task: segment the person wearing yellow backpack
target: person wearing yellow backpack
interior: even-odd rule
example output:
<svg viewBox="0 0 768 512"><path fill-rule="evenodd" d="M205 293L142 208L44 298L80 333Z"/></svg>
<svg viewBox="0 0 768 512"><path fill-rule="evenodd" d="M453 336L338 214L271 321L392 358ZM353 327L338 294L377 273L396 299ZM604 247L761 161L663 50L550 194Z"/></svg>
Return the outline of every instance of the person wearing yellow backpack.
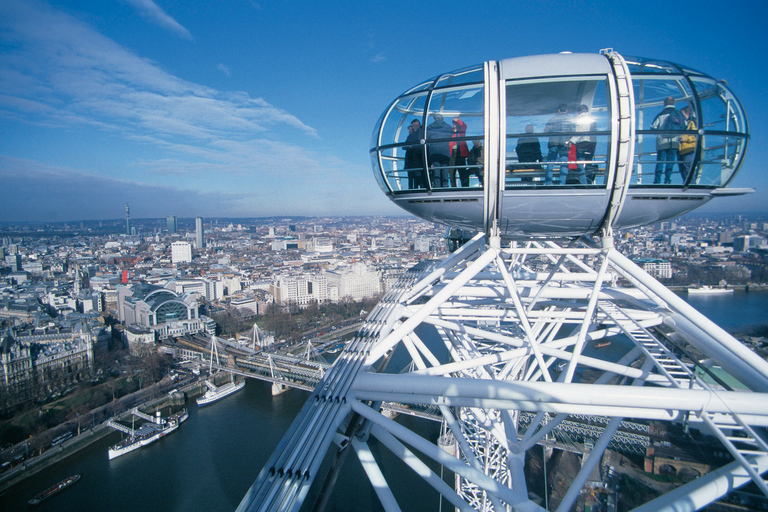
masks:
<svg viewBox="0 0 768 512"><path fill-rule="evenodd" d="M697 139L696 135L690 134L681 134L678 153L679 157L679 168L684 184L689 175L695 152ZM689 105L680 110L686 120L685 131L695 131L698 129L693 114L693 110Z"/></svg>

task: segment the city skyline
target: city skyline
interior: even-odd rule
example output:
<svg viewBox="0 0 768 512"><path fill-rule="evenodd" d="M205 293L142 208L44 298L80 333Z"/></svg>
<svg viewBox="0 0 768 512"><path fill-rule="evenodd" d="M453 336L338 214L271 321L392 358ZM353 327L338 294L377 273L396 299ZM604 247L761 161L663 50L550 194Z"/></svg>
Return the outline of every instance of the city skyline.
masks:
<svg viewBox="0 0 768 512"><path fill-rule="evenodd" d="M757 65L766 35L757 24L768 9L763 3L748 0L715 15L714 2L703 2L682 17L669 12L668 3L549 2L470 6L460 2L370 5L345 4L339 9L301 2L282 5L241 1L221 10L199 1L177 6L163 1L131 0L84 5L69 1L6 1L0 7L0 175L3 183L0 222L30 222L120 219L125 203L131 204L131 219L168 217L219 217L403 215L379 190L371 174L368 151L375 121L391 100L406 88L439 73L493 59L565 51L593 53L610 46L621 53L671 60L726 80L748 112L751 138L746 160L732 186L756 188L754 195L712 201L700 211L765 212L768 178L760 169L759 150L766 142L768 102L761 94L766 71Z"/></svg>

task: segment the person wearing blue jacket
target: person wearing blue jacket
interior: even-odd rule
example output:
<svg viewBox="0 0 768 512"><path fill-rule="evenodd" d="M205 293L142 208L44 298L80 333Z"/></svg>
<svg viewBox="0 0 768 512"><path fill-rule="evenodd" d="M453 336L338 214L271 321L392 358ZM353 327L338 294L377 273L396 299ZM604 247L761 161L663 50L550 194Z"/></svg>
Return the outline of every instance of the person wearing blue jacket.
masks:
<svg viewBox="0 0 768 512"><path fill-rule="evenodd" d="M428 159L431 170L432 178L432 186L436 188L446 188L450 186L450 173L448 167L450 160L450 140L453 135L453 131L452 126L444 122L442 114L436 113L433 116L434 122L426 127L426 139L427 141L440 139L440 142L436 142L428 143Z"/></svg>

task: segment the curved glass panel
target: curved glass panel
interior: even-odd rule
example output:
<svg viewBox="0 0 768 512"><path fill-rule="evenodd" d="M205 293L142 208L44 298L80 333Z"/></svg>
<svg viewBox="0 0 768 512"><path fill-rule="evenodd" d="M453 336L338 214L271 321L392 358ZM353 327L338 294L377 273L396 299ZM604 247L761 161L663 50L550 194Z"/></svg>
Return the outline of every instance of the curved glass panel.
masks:
<svg viewBox="0 0 768 512"><path fill-rule="evenodd" d="M386 148L379 151L385 180L392 191L401 191L405 188L403 185L402 180L407 175L401 171L402 165L402 156L397 155L399 148Z"/></svg>
<svg viewBox="0 0 768 512"><path fill-rule="evenodd" d="M400 96L405 96L405 95L417 92L426 90L432 87L437 77L433 77L433 78L407 90Z"/></svg>
<svg viewBox="0 0 768 512"><path fill-rule="evenodd" d="M459 176L463 186L467 186L471 188L483 188L485 175L484 164L484 141L482 135L472 140L470 145L468 142L469 152L466 162L467 166L464 171L459 170Z"/></svg>
<svg viewBox="0 0 768 512"><path fill-rule="evenodd" d="M484 83L484 72L482 64L481 66L475 66L450 73L441 75L435 86L436 88L450 86L474 83Z"/></svg>
<svg viewBox="0 0 768 512"><path fill-rule="evenodd" d="M424 160L424 144L416 144L412 146L385 148L380 151L382 166L386 182L394 193L409 190L427 189L426 171L423 164Z"/></svg>
<svg viewBox="0 0 768 512"><path fill-rule="evenodd" d="M624 56L624 59L632 75L643 73L666 74L676 74L681 72L680 68L676 65L669 62L652 59L648 59L640 57L634 57Z"/></svg>
<svg viewBox="0 0 768 512"><path fill-rule="evenodd" d="M722 137L714 134L725 132L747 134L746 118L740 104L724 85L708 77L691 77L690 81L683 75L664 77L649 75L633 76L637 133L635 149L635 162L631 184L636 185L680 185L717 187L723 186L731 179L741 160L746 144L746 137Z"/></svg>
<svg viewBox="0 0 768 512"><path fill-rule="evenodd" d="M609 159L611 116L611 109L606 77L592 77L570 78L508 81L506 87L506 188L542 185L605 185Z"/></svg>
<svg viewBox="0 0 768 512"><path fill-rule="evenodd" d="M747 133L746 119L740 105L729 91L723 85L712 80L694 79L693 83L700 100L702 112L702 118L706 122L700 127L708 131L719 131Z"/></svg>
<svg viewBox="0 0 768 512"><path fill-rule="evenodd" d="M472 85L440 90L433 93L430 99L428 113L429 121L434 121L433 116L440 113L447 122L455 117L459 117L467 124L466 135L471 136L483 135L483 127L484 89L483 85ZM426 131L428 134L429 126Z"/></svg>
<svg viewBox="0 0 768 512"><path fill-rule="evenodd" d="M482 180L478 155L482 163L482 142L473 142L483 138L484 120L483 114L484 104L484 85L471 85L450 88L436 91L431 95L427 112L429 123L424 129L424 136L427 142L427 163L430 169L429 176L432 188L451 188L460 187L465 188L482 187Z"/></svg>
<svg viewBox="0 0 768 512"><path fill-rule="evenodd" d="M390 110L393 104L379 116L379 118L376 123L371 137L370 148L376 148L379 144L379 139L381 128L382 123L385 117Z"/></svg>
<svg viewBox="0 0 768 512"><path fill-rule="evenodd" d="M385 194L389 194L390 190L387 185L383 177L379 163L379 152L375 151L371 151L370 155L372 167L374 171L374 175L377 183L381 189Z"/></svg>
<svg viewBox="0 0 768 512"><path fill-rule="evenodd" d="M397 100L389 112L384 120L381 131L380 145L387 145L395 143L404 143L409 135L408 126L414 121L418 121L419 127L422 119L427 97L427 93L420 94L406 97Z"/></svg>
<svg viewBox="0 0 768 512"><path fill-rule="evenodd" d="M696 145L698 112L694 94L687 79L683 76L646 76L633 77L636 127L635 162L631 184L684 185L688 178ZM681 152L681 142L685 146Z"/></svg>
<svg viewBox="0 0 768 512"><path fill-rule="evenodd" d="M695 167L691 183L693 185L721 186L725 184L731 179L741 160L746 146L746 139L742 136L730 136L706 135L701 138L700 159Z"/></svg>
<svg viewBox="0 0 768 512"><path fill-rule="evenodd" d="M633 83L635 99L636 130L659 130L652 126L658 115L665 107L665 102L669 98L673 98L676 109L681 109L686 106L696 107L693 101L693 93L687 80L683 76L669 77L646 77L633 77Z"/></svg>
<svg viewBox="0 0 768 512"><path fill-rule="evenodd" d="M178 296L172 292L168 290L160 289L156 289L147 294L143 299L144 301L148 302L152 301L156 302L160 301L174 299Z"/></svg>
<svg viewBox="0 0 768 512"><path fill-rule="evenodd" d="M695 69L685 66L680 66L682 70L683 73L690 76L693 75L697 75L706 76L705 74Z"/></svg>

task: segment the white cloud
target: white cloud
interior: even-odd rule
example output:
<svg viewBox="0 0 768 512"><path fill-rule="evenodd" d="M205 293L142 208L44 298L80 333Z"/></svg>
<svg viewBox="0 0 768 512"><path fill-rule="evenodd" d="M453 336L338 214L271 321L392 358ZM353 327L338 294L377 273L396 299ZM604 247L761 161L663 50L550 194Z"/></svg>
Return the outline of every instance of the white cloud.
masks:
<svg viewBox="0 0 768 512"><path fill-rule="evenodd" d="M229 77L230 75L231 77L231 73L229 69L226 65L220 63L220 64L217 65L217 69L225 75Z"/></svg>
<svg viewBox="0 0 768 512"><path fill-rule="evenodd" d="M66 200L49 200L59 191L73 203L78 196L106 210L102 197L120 198L123 184L133 197L117 201L140 204L139 193L145 190L148 202L163 203L165 195L184 209L182 198L215 210L217 215L249 215L278 214L289 205L297 214L330 213L339 208L357 208L352 203L340 205L339 191L358 198L362 190L370 190L377 199L366 203L366 208L389 202L376 192L368 170L357 169L335 156L336 148L324 147L315 129L292 114L246 92L224 92L170 75L156 63L140 57L81 21L36 0L0 0L0 111L5 122L68 134L84 151L81 156L64 147L61 158L71 166L82 165L88 172L68 170L60 177L48 168L45 172L29 171L30 164L13 163L14 172L0 172L6 197L17 189L34 204L50 204L52 208L38 212L41 219L60 217L53 206L65 208ZM101 142L102 138L111 145L121 138L124 146L97 149L89 156L87 148ZM65 218L91 218L100 216L93 207ZM0 156L19 154L0 139ZM46 148L49 163L57 161L56 148ZM82 197L68 184L77 183L83 190ZM14 195L7 204L22 207Z"/></svg>
<svg viewBox="0 0 768 512"><path fill-rule="evenodd" d="M316 131L291 114L270 104L261 98L253 98L245 93L222 92L170 75L156 64L134 54L71 16L39 5L11 1L0 5L0 42L5 48L0 57L0 107L31 123L96 124L124 133L127 137L139 134L167 142L193 138L199 143L213 142L222 139L244 140L256 133L268 133L277 128L290 128L316 139Z"/></svg>
<svg viewBox="0 0 768 512"><path fill-rule="evenodd" d="M165 12L151 0L123 0L134 7L144 19L176 34L186 39L193 40L192 36L189 31Z"/></svg>

